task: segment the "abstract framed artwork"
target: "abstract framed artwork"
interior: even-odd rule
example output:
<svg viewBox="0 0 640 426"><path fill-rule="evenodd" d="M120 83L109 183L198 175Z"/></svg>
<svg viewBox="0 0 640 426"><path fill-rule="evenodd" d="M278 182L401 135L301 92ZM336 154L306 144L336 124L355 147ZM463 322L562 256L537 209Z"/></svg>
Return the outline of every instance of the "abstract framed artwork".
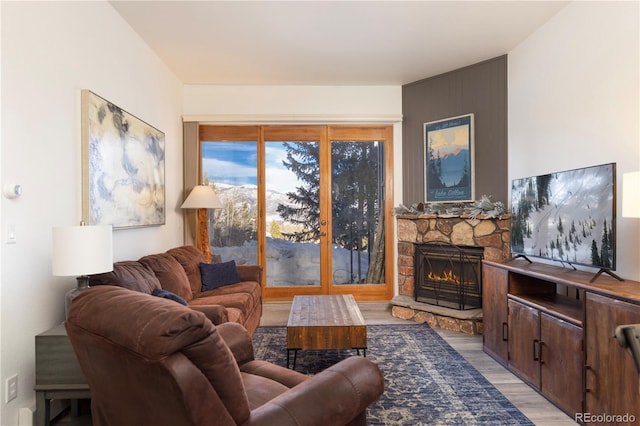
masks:
<svg viewBox="0 0 640 426"><path fill-rule="evenodd" d="M82 216L85 223L89 225L112 225L114 229L134 227L165 225L165 138L164 133L87 89L82 91L81 107L82 119L82 185L83 197Z"/></svg>
<svg viewBox="0 0 640 426"><path fill-rule="evenodd" d="M474 113L426 123L424 125L425 201L430 202L460 202L473 201L475 196L474 181L475 168L474 163Z"/></svg>

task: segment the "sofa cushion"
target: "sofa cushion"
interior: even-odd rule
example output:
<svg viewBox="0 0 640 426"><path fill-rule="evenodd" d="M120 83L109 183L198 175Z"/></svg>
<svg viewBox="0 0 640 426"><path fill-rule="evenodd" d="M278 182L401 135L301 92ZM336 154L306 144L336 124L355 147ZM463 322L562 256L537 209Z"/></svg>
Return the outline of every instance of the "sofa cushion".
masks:
<svg viewBox="0 0 640 426"><path fill-rule="evenodd" d="M205 257L195 246L182 246L171 249L166 252L175 258L182 266L188 278L191 288L192 293L195 297L201 291L202 281L199 265L200 263L205 262Z"/></svg>
<svg viewBox="0 0 640 426"><path fill-rule="evenodd" d="M90 276L90 286L105 285L114 285L136 291L151 294L153 290L161 288L160 282L154 273L143 264L136 261L121 261L113 264L113 271L105 273L97 274Z"/></svg>
<svg viewBox="0 0 640 426"><path fill-rule="evenodd" d="M248 398L244 388L241 373L232 352L215 330L211 334L199 342L186 346L182 350L183 354L202 372L209 381L231 415L238 424L242 424L246 422L250 415Z"/></svg>
<svg viewBox="0 0 640 426"><path fill-rule="evenodd" d="M275 381L261 376L242 372L242 378L251 410L254 410L270 401L279 395L289 391L288 387Z"/></svg>
<svg viewBox="0 0 640 426"><path fill-rule="evenodd" d="M193 298L189 281L187 275L179 262L172 256L166 253L155 254L142 257L139 262L146 266L154 272L159 281L162 288L178 295L187 301Z"/></svg>
<svg viewBox="0 0 640 426"><path fill-rule="evenodd" d="M228 285L240 282L240 278L237 270L235 260L231 261L211 264L205 263L199 263L202 279L202 292Z"/></svg>
<svg viewBox="0 0 640 426"><path fill-rule="evenodd" d="M240 309L247 312L251 311L255 303L251 295L246 293L228 293L230 294L216 295L212 295L205 297L199 297L189 301L189 306L194 306L212 304L217 304L222 305L228 308L233 307Z"/></svg>
<svg viewBox="0 0 640 426"><path fill-rule="evenodd" d="M205 299L211 296L230 295L238 293L245 293L250 295L254 304L262 304L262 292L261 287L257 282L249 281L240 281L242 282L221 287L201 293L193 301L203 298Z"/></svg>
<svg viewBox="0 0 640 426"><path fill-rule="evenodd" d="M181 304L185 306L189 305L188 304L184 299L177 295L167 290L165 290L160 288L158 289L154 289L152 293L152 295L158 297L163 298L174 301Z"/></svg>

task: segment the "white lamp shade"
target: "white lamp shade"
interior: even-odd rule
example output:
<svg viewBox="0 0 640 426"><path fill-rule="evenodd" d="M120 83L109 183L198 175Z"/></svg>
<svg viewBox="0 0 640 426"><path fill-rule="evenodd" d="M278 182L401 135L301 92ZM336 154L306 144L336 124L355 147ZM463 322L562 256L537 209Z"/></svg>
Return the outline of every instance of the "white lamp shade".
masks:
<svg viewBox="0 0 640 426"><path fill-rule="evenodd" d="M207 185L196 185L182 205L181 208L186 209L197 209L202 208L219 209L223 207L223 205L216 193L214 192L213 188Z"/></svg>
<svg viewBox="0 0 640 426"><path fill-rule="evenodd" d="M623 174L623 185L622 189L623 194L622 203L622 217L640 218L640 171L635 172L632 172Z"/></svg>
<svg viewBox="0 0 640 426"><path fill-rule="evenodd" d="M79 276L113 271L112 225L102 225L100 226L79 226L57 227L53 228L53 245L52 268L53 275L60 276Z"/></svg>

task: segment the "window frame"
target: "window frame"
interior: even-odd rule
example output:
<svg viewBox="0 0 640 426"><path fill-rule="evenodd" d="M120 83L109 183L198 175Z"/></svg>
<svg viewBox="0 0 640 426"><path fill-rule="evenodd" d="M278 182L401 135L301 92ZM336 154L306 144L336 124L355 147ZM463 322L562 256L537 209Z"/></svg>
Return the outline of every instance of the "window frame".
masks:
<svg viewBox="0 0 640 426"><path fill-rule="evenodd" d="M266 264L266 224L264 220L265 214L265 142L289 140L304 141L319 141L321 145L320 196L322 207L319 220L327 222L327 237L321 239L321 249L330 254L332 237L331 198L331 142L344 140L349 141L367 141L378 140L384 142L384 206L383 211L385 224L385 283L377 284L345 284L333 285L330 279L318 286L308 287L266 287L266 274L263 274L262 286L264 299L269 301L290 300L296 295L313 294L354 294L358 301L378 301L389 300L394 296L395 266L394 259L393 194L393 126L384 124L367 125L339 124L288 125L284 124L268 125L244 125L208 124L193 122L184 122L184 194L201 182L202 173L201 162L201 141L256 141L258 148L258 262L262 265ZM197 233L197 220L195 212L186 211L185 215L184 234L186 244L193 244ZM331 277L331 256L321 256L321 273L323 277Z"/></svg>

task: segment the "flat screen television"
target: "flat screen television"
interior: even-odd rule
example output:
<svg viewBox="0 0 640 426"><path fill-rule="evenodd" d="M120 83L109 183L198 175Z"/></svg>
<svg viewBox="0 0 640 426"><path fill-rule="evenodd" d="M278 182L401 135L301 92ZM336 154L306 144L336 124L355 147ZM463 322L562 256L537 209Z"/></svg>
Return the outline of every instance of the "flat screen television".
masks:
<svg viewBox="0 0 640 426"><path fill-rule="evenodd" d="M564 264L592 267L600 269L592 281L603 272L621 279L612 273L616 265L616 196L615 189L616 167L615 163L600 165L516 179L512 180L511 193L511 252L516 257L523 257L528 260L529 256L558 261Z"/></svg>

